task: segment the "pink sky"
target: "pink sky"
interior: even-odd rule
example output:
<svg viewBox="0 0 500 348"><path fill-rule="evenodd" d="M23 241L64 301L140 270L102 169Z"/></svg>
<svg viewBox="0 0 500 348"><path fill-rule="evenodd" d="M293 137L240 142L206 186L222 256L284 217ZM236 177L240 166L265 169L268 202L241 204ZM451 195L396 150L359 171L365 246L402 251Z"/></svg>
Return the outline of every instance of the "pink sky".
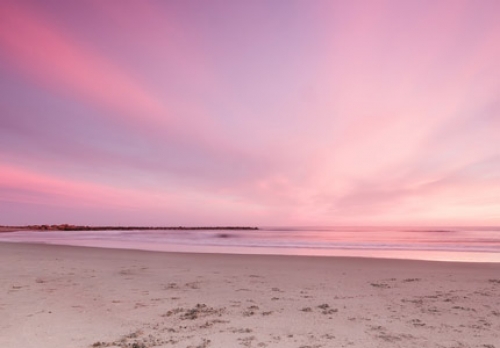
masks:
<svg viewBox="0 0 500 348"><path fill-rule="evenodd" d="M473 1L140 1L5 1L0 2L0 224L50 223L145 225L436 225L500 225L500 2L495 0Z"/></svg>

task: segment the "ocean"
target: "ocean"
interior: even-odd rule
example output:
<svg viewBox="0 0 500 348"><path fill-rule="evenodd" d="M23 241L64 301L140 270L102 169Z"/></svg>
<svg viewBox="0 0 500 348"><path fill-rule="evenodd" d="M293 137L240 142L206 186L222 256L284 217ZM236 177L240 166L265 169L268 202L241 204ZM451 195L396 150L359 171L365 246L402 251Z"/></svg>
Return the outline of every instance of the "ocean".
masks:
<svg viewBox="0 0 500 348"><path fill-rule="evenodd" d="M165 230L95 231L25 231L0 233L0 242L35 243L158 251L179 252L290 255L335 256L450 261L475 262L500 262L500 227L259 227L259 230Z"/></svg>

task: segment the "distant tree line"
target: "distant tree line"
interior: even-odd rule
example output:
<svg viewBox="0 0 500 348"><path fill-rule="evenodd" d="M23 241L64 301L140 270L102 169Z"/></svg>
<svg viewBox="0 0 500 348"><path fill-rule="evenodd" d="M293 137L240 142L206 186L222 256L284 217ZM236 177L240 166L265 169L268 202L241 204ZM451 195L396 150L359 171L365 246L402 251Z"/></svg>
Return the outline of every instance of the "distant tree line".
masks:
<svg viewBox="0 0 500 348"><path fill-rule="evenodd" d="M9 230L29 230L52 231L95 231L118 230L189 230L258 230L258 227L238 226L197 226L193 227L185 226L148 227L142 226L82 226L66 224L60 224L58 225L37 225L15 226L0 226L0 229Z"/></svg>

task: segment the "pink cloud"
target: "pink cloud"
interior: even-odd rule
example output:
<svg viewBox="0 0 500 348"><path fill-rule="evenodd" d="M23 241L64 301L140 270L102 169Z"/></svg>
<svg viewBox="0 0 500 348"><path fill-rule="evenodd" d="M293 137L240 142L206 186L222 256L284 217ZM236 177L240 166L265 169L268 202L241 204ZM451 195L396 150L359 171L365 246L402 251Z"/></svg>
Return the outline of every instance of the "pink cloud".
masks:
<svg viewBox="0 0 500 348"><path fill-rule="evenodd" d="M183 139L203 143L205 147L216 146L217 140L209 135L210 125L204 111L184 97L175 99L151 88L136 75L108 59L90 45L76 41L62 28L57 27L40 13L36 13L34 9L15 2L3 4L0 20L0 41L5 51L5 58L27 77L33 79L43 87L51 89L63 95L67 95L100 108L118 124L125 124L137 131L142 131L158 138L157 129L162 129L164 134L179 141ZM197 56L191 52L176 57L176 65L185 70L190 69L193 74L197 73L194 69L199 62L186 66L185 57ZM162 54L171 55L185 49L174 44ZM194 116L198 120L187 128L186 122L179 114ZM175 32L179 28L169 28L168 32ZM133 35L131 27L127 32ZM172 44L167 40L167 47ZM135 6L134 11L139 9Z"/></svg>
<svg viewBox="0 0 500 348"><path fill-rule="evenodd" d="M114 188L109 186L100 185L90 182L77 181L55 176L37 173L32 170L28 170L8 165L0 165L0 190L2 190L1 200L10 202L25 203L58 206L63 206L68 204L82 206L90 205L103 206L111 206L129 209L136 207L142 203L138 199L140 195L132 190Z"/></svg>
<svg viewBox="0 0 500 348"><path fill-rule="evenodd" d="M187 220L192 213L198 221L222 221L228 217L274 224L327 224L438 221L489 222L500 221L495 212L498 181L498 157L500 64L498 4L491 2L472 3L464 1L422 2L373 1L296 3L225 3L188 5L184 3L130 2L97 1L68 6L61 10L42 3L3 2L0 14L0 73L5 75L0 88L8 97L1 101L0 134L3 197L21 204L81 202L104 207L116 200L131 203L142 217L160 221L162 208Z"/></svg>
<svg viewBox="0 0 500 348"><path fill-rule="evenodd" d="M237 224L241 222L251 224L252 219L267 217L267 213L260 207L248 202L239 202L226 195L212 197L205 192L168 187L123 187L119 184L107 185L49 174L11 165L0 165L0 206L5 214L16 208L9 216L8 223L15 224L42 223L55 223L61 220L89 224L121 224L166 225L195 225L201 221L214 224ZM23 213L18 207L28 210ZM44 212L46 216L37 213ZM193 211L195 216L193 221Z"/></svg>

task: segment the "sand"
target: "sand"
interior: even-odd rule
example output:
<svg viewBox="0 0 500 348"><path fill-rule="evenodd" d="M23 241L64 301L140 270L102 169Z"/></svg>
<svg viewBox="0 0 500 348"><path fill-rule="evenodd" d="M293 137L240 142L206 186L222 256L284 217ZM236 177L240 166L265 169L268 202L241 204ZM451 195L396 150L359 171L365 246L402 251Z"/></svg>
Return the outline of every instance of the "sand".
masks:
<svg viewBox="0 0 500 348"><path fill-rule="evenodd" d="M143 347L293 347L297 348L342 347L500 347L500 264L479 264L347 258L165 253L75 247L0 243L0 348Z"/></svg>

